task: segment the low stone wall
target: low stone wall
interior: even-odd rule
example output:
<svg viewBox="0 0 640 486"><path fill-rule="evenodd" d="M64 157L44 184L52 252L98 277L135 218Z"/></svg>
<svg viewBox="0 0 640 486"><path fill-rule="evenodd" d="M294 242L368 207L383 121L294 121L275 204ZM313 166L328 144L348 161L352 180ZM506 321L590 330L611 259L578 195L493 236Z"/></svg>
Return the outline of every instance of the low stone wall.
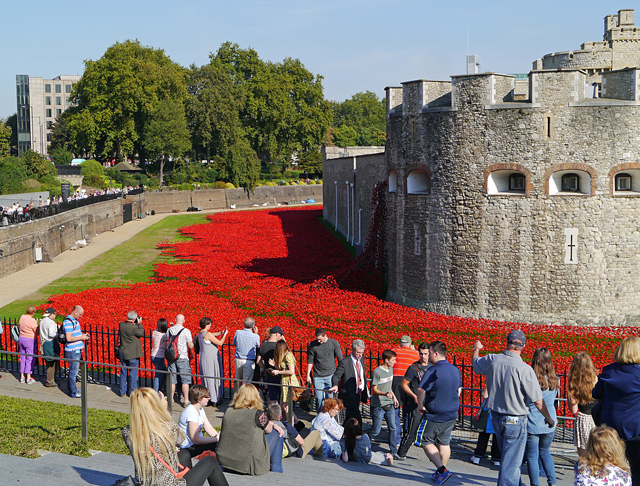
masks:
<svg viewBox="0 0 640 486"><path fill-rule="evenodd" d="M202 189L191 191L166 190L158 191L148 191L144 193L145 204L144 210L149 211L153 210L158 213L185 211L192 206L205 210L218 209L225 209L234 206L238 208L258 206L273 206L289 204L297 204L312 198L318 203L322 203L322 185L303 186L256 187L253 192L243 188L233 189Z"/></svg>
<svg viewBox="0 0 640 486"><path fill-rule="evenodd" d="M41 219L0 228L0 277L4 277L36 263L35 256L35 248L41 248L43 261L50 261L54 257L73 246L77 240L89 239L96 235L114 228L123 224L122 205L133 201L121 199L116 199L86 206Z"/></svg>

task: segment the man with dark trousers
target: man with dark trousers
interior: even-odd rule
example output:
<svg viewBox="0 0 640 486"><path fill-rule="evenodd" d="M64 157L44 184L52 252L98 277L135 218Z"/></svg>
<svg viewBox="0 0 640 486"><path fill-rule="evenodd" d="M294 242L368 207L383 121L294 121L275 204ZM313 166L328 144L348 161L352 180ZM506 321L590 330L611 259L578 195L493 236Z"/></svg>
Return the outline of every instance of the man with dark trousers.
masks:
<svg viewBox="0 0 640 486"><path fill-rule="evenodd" d="M142 318L138 316L135 311L129 311L127 317L127 321L119 323L120 353L119 359L121 366L119 396L130 395L133 390L137 389L138 385L138 375L139 359L143 355L140 338L144 336L144 330L142 326ZM127 391L127 374L129 377L129 388ZM129 369L123 366L133 367Z"/></svg>
<svg viewBox="0 0 640 486"><path fill-rule="evenodd" d="M363 357L365 349L365 343L361 340L357 339L352 342L352 351L350 355L341 360L332 379L333 386L328 391L332 393L338 392L338 396L343 402L346 411L345 422L350 418L356 418L362 425L362 418L360 410L360 403L366 403L369 398L369 392L367 386L367 380Z"/></svg>

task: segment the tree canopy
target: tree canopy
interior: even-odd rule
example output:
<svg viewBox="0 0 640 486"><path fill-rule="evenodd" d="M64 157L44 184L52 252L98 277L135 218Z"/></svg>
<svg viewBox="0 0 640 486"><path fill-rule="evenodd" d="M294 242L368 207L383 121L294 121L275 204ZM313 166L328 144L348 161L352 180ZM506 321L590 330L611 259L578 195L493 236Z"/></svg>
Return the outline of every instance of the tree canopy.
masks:
<svg viewBox="0 0 640 486"><path fill-rule="evenodd" d="M98 61L85 60L85 70L79 82L74 85L71 97L76 106L68 110L69 114L65 118L69 137L68 142L76 152L95 152L104 157L114 157L118 160L125 160L128 155L142 152L144 129L159 101L169 99L182 103L186 95L186 71L171 60L162 50L143 46L137 41L127 41L110 46Z"/></svg>
<svg viewBox="0 0 640 486"><path fill-rule="evenodd" d="M342 103L332 103L333 117L333 141L334 145L345 147L346 146L386 145L386 105L384 99L380 99L371 91L357 93Z"/></svg>

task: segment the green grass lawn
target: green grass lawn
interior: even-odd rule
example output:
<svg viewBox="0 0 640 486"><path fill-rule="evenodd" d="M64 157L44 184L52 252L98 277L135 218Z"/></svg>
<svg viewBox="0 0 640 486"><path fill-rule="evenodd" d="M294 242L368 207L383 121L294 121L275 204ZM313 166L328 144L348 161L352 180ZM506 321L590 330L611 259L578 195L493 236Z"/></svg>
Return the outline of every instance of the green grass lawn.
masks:
<svg viewBox="0 0 640 486"><path fill-rule="evenodd" d="M0 318L17 318L25 312L27 306L31 304L38 305L47 300L50 296L66 292L75 292L89 288L110 287L145 281L153 275L153 264L159 262L178 263L169 256L161 256L157 245L163 242L185 240L184 236L178 232L178 228L206 222L206 215L201 214L183 214L166 217L114 248L95 258L81 268L71 272L23 299L18 300L0 308Z"/></svg>
<svg viewBox="0 0 640 486"><path fill-rule="evenodd" d="M122 428L129 423L129 417L127 413L93 409L89 409L88 416L89 442L83 442L81 435L81 407L77 405L65 405L33 400L0 396L0 420L3 432L0 436L0 453L31 458L39 457L38 449L85 457L90 457L89 449L120 454L129 454L121 435Z"/></svg>

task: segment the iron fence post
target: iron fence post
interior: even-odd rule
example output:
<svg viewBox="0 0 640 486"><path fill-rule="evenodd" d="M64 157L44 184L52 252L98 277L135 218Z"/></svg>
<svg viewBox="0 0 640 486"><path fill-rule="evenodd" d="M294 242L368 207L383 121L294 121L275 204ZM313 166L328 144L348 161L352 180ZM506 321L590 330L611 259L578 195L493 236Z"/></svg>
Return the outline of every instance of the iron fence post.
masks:
<svg viewBox="0 0 640 486"><path fill-rule="evenodd" d="M288 386L288 396L287 400L288 408L287 419L289 424L293 424L293 414L294 416L293 407L293 388L292 386Z"/></svg>
<svg viewBox="0 0 640 486"><path fill-rule="evenodd" d="M172 389L172 384L173 378L171 373L167 373L166 378L166 394L168 409L169 413L172 414L173 412L173 395L171 391Z"/></svg>
<svg viewBox="0 0 640 486"><path fill-rule="evenodd" d="M86 361L82 360L80 364L81 368L81 404L82 426L82 439L86 442L88 442L88 414L87 391L87 368Z"/></svg>

